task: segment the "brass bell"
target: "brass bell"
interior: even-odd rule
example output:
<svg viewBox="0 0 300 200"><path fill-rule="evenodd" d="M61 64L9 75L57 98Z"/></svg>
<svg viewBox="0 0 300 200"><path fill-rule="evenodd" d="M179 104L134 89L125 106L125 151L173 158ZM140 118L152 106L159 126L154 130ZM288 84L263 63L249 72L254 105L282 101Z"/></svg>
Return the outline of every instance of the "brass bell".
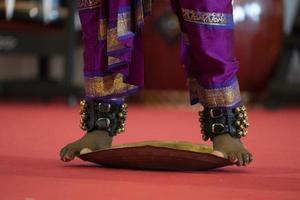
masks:
<svg viewBox="0 0 300 200"><path fill-rule="evenodd" d="M244 125L240 125L239 128L241 130L245 130L246 129Z"/></svg>
<svg viewBox="0 0 300 200"><path fill-rule="evenodd" d="M87 130L86 126L82 124L81 123L80 128L85 131L86 130Z"/></svg>
<svg viewBox="0 0 300 200"><path fill-rule="evenodd" d="M241 119L245 118L244 117L244 114L240 113L239 115L238 113L238 118Z"/></svg>
<svg viewBox="0 0 300 200"><path fill-rule="evenodd" d="M124 113L120 112L119 114L118 112L118 116L121 118L124 118L125 117Z"/></svg>
<svg viewBox="0 0 300 200"><path fill-rule="evenodd" d="M87 119L87 115L84 113L81 114L81 119Z"/></svg>
<svg viewBox="0 0 300 200"><path fill-rule="evenodd" d="M80 105L81 109L85 109L87 107L87 103L86 100L82 100L80 103Z"/></svg>
<svg viewBox="0 0 300 200"><path fill-rule="evenodd" d="M248 123L249 122L245 123L245 127L247 128L251 125Z"/></svg>
<svg viewBox="0 0 300 200"><path fill-rule="evenodd" d="M82 113L86 111L86 108L85 108L81 106L80 107L80 113Z"/></svg>
<svg viewBox="0 0 300 200"><path fill-rule="evenodd" d="M239 113L241 111L240 107L237 107L235 110L236 113Z"/></svg>
<svg viewBox="0 0 300 200"><path fill-rule="evenodd" d="M127 104L123 104L121 108L124 110L127 110L128 106Z"/></svg>
<svg viewBox="0 0 300 200"><path fill-rule="evenodd" d="M249 126L249 124L247 120L244 120L243 123L246 128L250 127Z"/></svg>
<svg viewBox="0 0 300 200"><path fill-rule="evenodd" d="M238 135L243 136L243 131L238 131Z"/></svg>
<svg viewBox="0 0 300 200"><path fill-rule="evenodd" d="M206 135L202 135L202 139L205 141L208 141L209 139L210 138Z"/></svg>
<svg viewBox="0 0 300 200"><path fill-rule="evenodd" d="M203 112L201 111L199 111L198 114L201 118L203 116Z"/></svg>
<svg viewBox="0 0 300 200"><path fill-rule="evenodd" d="M85 125L83 124L81 124L80 127L82 130L86 130L87 129Z"/></svg>
<svg viewBox="0 0 300 200"><path fill-rule="evenodd" d="M86 100L82 100L81 102L80 100L80 105L83 106L86 104Z"/></svg>
<svg viewBox="0 0 300 200"><path fill-rule="evenodd" d="M235 123L236 126L240 126L241 124L241 123L238 119Z"/></svg>
<svg viewBox="0 0 300 200"><path fill-rule="evenodd" d="M242 106L241 110L245 112L247 110L245 106Z"/></svg>

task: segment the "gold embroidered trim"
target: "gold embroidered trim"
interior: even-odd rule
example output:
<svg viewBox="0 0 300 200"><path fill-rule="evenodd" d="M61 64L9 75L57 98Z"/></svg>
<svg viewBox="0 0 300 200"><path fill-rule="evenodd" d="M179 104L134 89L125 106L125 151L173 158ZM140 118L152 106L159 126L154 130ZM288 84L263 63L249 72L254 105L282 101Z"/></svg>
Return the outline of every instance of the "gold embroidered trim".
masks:
<svg viewBox="0 0 300 200"><path fill-rule="evenodd" d="M117 28L114 28L108 29L107 34L108 51L112 51L120 49L125 48L125 46L119 42L118 37L126 35L130 33L131 31L131 16L130 12L124 12L126 13L122 13L118 14L118 23ZM104 29L104 27L101 28Z"/></svg>
<svg viewBox="0 0 300 200"><path fill-rule="evenodd" d="M108 51L112 51L118 49L126 47L118 41L118 37L126 35L130 33L131 33L131 16L130 12L124 12L126 13L122 13L118 14L118 20L117 27L108 29L107 26L107 19L101 19L99 22L99 40L106 40L107 38Z"/></svg>
<svg viewBox="0 0 300 200"><path fill-rule="evenodd" d="M182 8L182 12L184 20L187 21L200 24L207 25L220 25L225 26L223 25L228 25L227 14L223 13L209 12L204 12L193 10Z"/></svg>
<svg viewBox="0 0 300 200"><path fill-rule="evenodd" d="M130 34L134 31L132 31L133 26L132 23L133 23L132 18L132 13L133 12L129 11L128 12L124 12L118 13L118 15L117 26L113 28L108 28L108 20L106 19L100 19L99 22L98 39L101 40L107 40L107 51L110 52L126 48L126 45L122 44L119 40L119 37L125 36ZM142 1L142 0L136 5L135 6L135 22L138 24L143 23L144 19L144 7L150 11L151 7L151 0ZM123 62L123 60L113 57L108 57L108 65L111 65Z"/></svg>
<svg viewBox="0 0 300 200"><path fill-rule="evenodd" d="M109 29L107 33L107 46L108 52L123 48L125 48L125 46L119 42L118 37L118 35L117 28L111 28L113 29Z"/></svg>
<svg viewBox="0 0 300 200"><path fill-rule="evenodd" d="M77 6L79 10L87 9L91 9L96 8L101 6L102 2L102 0L77 0Z"/></svg>
<svg viewBox="0 0 300 200"><path fill-rule="evenodd" d="M129 12L126 12L118 14L118 21L117 30L118 36L121 36L129 34L131 31L131 13Z"/></svg>
<svg viewBox="0 0 300 200"><path fill-rule="evenodd" d="M87 97L100 97L109 96L111 95L123 93L130 90L137 89L137 86L132 85L124 83L124 79L122 74L118 73L116 74L115 74L103 77L89 77L85 78L85 88Z"/></svg>
<svg viewBox="0 0 300 200"><path fill-rule="evenodd" d="M108 65L112 65L117 64L122 62L124 61L120 59L115 57L108 57Z"/></svg>
<svg viewBox="0 0 300 200"><path fill-rule="evenodd" d="M237 81L235 82L231 85L227 87L215 89L205 89L201 86L199 85L197 80L193 78L188 80L189 84L188 84L193 97L197 96L199 99L201 104L205 107L229 107L233 106L240 101L241 101L241 97L240 92L239 85Z"/></svg>

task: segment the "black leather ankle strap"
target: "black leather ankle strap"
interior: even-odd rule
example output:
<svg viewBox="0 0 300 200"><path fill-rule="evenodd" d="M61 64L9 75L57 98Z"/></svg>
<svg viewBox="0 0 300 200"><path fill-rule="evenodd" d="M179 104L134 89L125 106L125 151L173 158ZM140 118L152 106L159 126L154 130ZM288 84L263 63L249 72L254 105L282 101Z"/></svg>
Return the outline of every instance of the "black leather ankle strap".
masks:
<svg viewBox="0 0 300 200"><path fill-rule="evenodd" d="M115 103L108 103L100 101L84 100L80 102L81 112L80 110L81 118L80 125L81 129L85 131L90 132L94 130L100 130L107 131L110 136L114 136L120 133L125 131L125 123L127 111L127 104L120 105Z"/></svg>
<svg viewBox="0 0 300 200"><path fill-rule="evenodd" d="M206 141L210 139L213 140L216 136L224 134L230 134L232 137L239 138L243 137L247 135L247 129L249 126L248 120L247 111L245 106L241 106L233 109L224 109L206 108L201 112L199 112L201 126L203 138Z"/></svg>

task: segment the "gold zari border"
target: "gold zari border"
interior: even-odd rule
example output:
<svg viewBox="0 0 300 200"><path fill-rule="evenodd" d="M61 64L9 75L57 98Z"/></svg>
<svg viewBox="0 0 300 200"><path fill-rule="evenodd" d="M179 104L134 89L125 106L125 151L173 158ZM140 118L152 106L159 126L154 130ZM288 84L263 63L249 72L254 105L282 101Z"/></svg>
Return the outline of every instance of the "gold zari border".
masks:
<svg viewBox="0 0 300 200"><path fill-rule="evenodd" d="M124 79L122 74L116 73L118 74L115 74L103 77L86 77L85 80L85 84L86 96L89 97L101 97L113 95L123 93L137 88L136 86L124 83Z"/></svg>
<svg viewBox="0 0 300 200"><path fill-rule="evenodd" d="M102 39L105 35L103 32L107 31L107 44L109 53L111 51L112 51L124 48L126 47L121 43L120 43L118 39L120 36L129 35L127 34L131 33L131 16L130 12L126 12L118 14L118 23L116 28L112 28L107 30L107 25L106 27L105 23L100 23L100 30L104 30L100 32Z"/></svg>
<svg viewBox="0 0 300 200"><path fill-rule="evenodd" d="M118 58L109 56L108 59L108 63L109 67L111 65L117 64L122 62L124 61Z"/></svg>
<svg viewBox="0 0 300 200"><path fill-rule="evenodd" d="M99 39L104 40L107 38L109 41L109 45L112 46L116 46L118 43L117 37L119 37L131 33L131 16L130 12L124 12L126 13L122 13L118 14L118 20L117 27L115 28L108 29L107 26L107 19L100 19L99 26ZM108 34L108 39L107 37Z"/></svg>
<svg viewBox="0 0 300 200"><path fill-rule="evenodd" d="M129 34L131 31L131 13L129 12L126 12L118 14L118 19L117 30L118 36L121 36Z"/></svg>
<svg viewBox="0 0 300 200"><path fill-rule="evenodd" d="M109 29L107 33L107 46L108 52L109 52L120 49L125 48L125 44L124 46L123 44L119 42L118 37L118 32L117 28L111 28L113 29Z"/></svg>
<svg viewBox="0 0 300 200"><path fill-rule="evenodd" d="M205 89L201 86L199 85L197 80L192 78L188 80L189 84L188 83L192 95L197 95L197 98L199 98L201 104L205 107L230 107L241 101L241 96L238 81L235 82L231 85L227 87L215 89Z"/></svg>
<svg viewBox="0 0 300 200"><path fill-rule="evenodd" d="M228 21L225 13L208 12L204 12L193 10L182 8L182 14L185 21L206 25L221 25L223 26L228 24Z"/></svg>
<svg viewBox="0 0 300 200"><path fill-rule="evenodd" d="M77 4L78 10L89 9L91 9L96 8L101 6L102 2L102 0L77 0Z"/></svg>
<svg viewBox="0 0 300 200"><path fill-rule="evenodd" d="M122 12L118 13L117 26L112 28L108 28L108 19L104 18L105 19L100 19L99 24L99 31L98 36L99 40L107 40L107 51L110 52L125 48L126 48L126 46L122 44L119 40L120 37L125 36L132 34L133 34L133 25L132 14L131 10L126 12ZM139 5L136 5L135 10L136 8L135 20L134 20L137 24L141 24L144 20L143 13L143 4ZM146 6L148 10L151 5L151 4L147 1L145 6Z"/></svg>

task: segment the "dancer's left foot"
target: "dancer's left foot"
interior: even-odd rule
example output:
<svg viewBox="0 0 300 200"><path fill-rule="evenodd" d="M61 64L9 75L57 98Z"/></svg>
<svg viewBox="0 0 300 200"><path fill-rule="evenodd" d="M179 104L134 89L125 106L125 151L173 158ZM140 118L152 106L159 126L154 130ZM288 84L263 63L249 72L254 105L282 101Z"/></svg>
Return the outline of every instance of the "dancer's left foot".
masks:
<svg viewBox="0 0 300 200"><path fill-rule="evenodd" d="M227 158L233 163L234 163L239 166L244 166L248 165L252 162L253 158L252 154L246 149L244 145L241 141L240 139L231 137L229 134L225 134L217 136L216 136L213 141L213 145L214 151L218 151L224 153Z"/></svg>
<svg viewBox="0 0 300 200"><path fill-rule="evenodd" d="M84 135L83 137L76 141L67 145L63 148L62 148L60 152L60 156L62 161L67 162L71 161L77 156L83 153L87 153L87 151L95 151L103 149L110 148L111 147L113 138L105 131L102 131L96 130Z"/></svg>

